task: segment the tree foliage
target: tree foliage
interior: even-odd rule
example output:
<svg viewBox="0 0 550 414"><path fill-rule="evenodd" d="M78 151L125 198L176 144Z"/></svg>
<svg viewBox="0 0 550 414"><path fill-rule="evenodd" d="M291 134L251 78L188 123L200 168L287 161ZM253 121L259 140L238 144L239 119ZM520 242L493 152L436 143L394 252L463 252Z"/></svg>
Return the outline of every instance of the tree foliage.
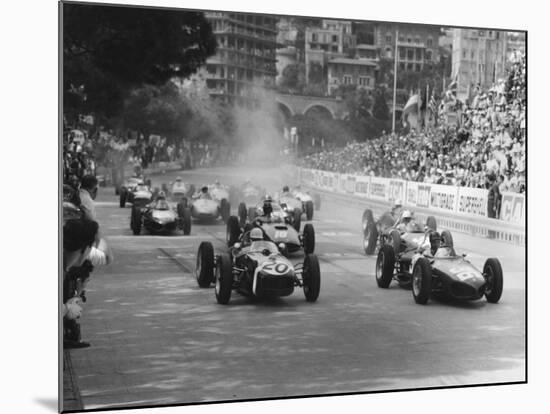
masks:
<svg viewBox="0 0 550 414"><path fill-rule="evenodd" d="M374 102L373 109L373 114L374 118L381 120L389 120L389 110L386 99L385 89L381 88L377 88L375 92Z"/></svg>
<svg viewBox="0 0 550 414"><path fill-rule="evenodd" d="M195 72L215 51L216 43L210 24L202 13L185 11L77 4L63 4L63 69L64 107L65 113L92 112L114 117L121 109L123 100L130 90L146 84L160 86L175 77L184 78Z"/></svg>

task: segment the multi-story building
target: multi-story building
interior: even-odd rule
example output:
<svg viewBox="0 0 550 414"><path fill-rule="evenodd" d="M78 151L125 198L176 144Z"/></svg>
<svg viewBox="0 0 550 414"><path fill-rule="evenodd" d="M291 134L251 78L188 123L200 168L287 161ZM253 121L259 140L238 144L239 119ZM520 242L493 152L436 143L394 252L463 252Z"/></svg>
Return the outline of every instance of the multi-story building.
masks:
<svg viewBox="0 0 550 414"><path fill-rule="evenodd" d="M207 77L206 82L210 95L229 103L252 106L258 105L259 97L263 90L274 88L276 74L277 16L222 12L205 12L205 16L209 20L218 43L217 54L207 59L206 63Z"/></svg>
<svg viewBox="0 0 550 414"><path fill-rule="evenodd" d="M506 52L507 64L511 64L519 55L525 54L526 46L526 41L525 32L507 32L507 50Z"/></svg>
<svg viewBox="0 0 550 414"><path fill-rule="evenodd" d="M305 55L306 77L306 82L309 82L309 76L310 64L315 62L320 64L325 72L327 62L334 58L342 58L352 56L355 50L355 37L352 33L352 21L326 20L322 20L321 27L308 27L305 32Z"/></svg>
<svg viewBox="0 0 550 414"><path fill-rule="evenodd" d="M375 80L375 71L378 65L371 60L367 59L334 58L328 61L328 92L331 96L340 85L354 85L359 89L365 89L369 91L374 90Z"/></svg>
<svg viewBox="0 0 550 414"><path fill-rule="evenodd" d="M397 32L398 68L402 70L415 71L421 71L427 65L432 65L439 62L439 47L440 27L423 25L378 22L374 24L374 44L378 49L380 58L384 58L393 60L395 52L395 37Z"/></svg>
<svg viewBox="0 0 550 414"><path fill-rule="evenodd" d="M498 79L505 77L507 44L507 32L481 29L453 29L452 62L452 76L458 78L458 82L457 97L464 100L469 97L470 92L474 90L475 86L480 85L482 89L490 89Z"/></svg>

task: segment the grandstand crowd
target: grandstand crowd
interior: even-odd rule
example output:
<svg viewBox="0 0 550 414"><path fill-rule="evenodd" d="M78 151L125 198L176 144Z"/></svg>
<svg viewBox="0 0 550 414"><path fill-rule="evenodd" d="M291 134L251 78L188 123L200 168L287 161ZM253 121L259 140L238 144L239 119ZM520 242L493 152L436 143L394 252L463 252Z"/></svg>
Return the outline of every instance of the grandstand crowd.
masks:
<svg viewBox="0 0 550 414"><path fill-rule="evenodd" d="M402 179L420 182L472 187L477 188L488 188L496 181L501 191L526 192L526 131L525 127L526 93L525 59L523 55L511 66L507 80L487 91L479 91L471 101L462 105L460 126L447 123L445 114L439 117L439 125L419 131L412 131L404 135L385 134L378 138L364 142L349 143L346 147L326 150L307 156L301 162L302 167L344 173Z"/></svg>

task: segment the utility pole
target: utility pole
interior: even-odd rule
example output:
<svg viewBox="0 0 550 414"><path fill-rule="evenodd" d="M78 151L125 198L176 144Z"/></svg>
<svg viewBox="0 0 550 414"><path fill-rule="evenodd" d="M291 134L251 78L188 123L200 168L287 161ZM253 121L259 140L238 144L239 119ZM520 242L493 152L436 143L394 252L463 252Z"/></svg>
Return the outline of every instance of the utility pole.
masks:
<svg viewBox="0 0 550 414"><path fill-rule="evenodd" d="M395 133L395 127L396 105L396 83L397 79L398 47L397 43L398 39L398 30L396 27L395 36L395 41L394 64L394 71L393 94L393 100L392 123L392 134Z"/></svg>

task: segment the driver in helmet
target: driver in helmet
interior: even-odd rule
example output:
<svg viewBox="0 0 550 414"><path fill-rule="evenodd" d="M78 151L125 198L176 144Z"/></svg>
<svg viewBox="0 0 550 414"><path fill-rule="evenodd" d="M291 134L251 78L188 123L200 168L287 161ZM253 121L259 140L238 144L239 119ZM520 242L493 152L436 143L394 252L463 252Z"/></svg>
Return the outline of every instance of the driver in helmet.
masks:
<svg viewBox="0 0 550 414"><path fill-rule="evenodd" d="M215 180L213 187L216 189L218 189L222 188L222 186L219 180Z"/></svg>
<svg viewBox="0 0 550 414"><path fill-rule="evenodd" d="M212 199L207 186L203 186L200 191L196 198L203 199Z"/></svg>
<svg viewBox="0 0 550 414"><path fill-rule="evenodd" d="M166 200L166 198L165 194L162 190L158 195L154 203L154 208L160 210L168 210L169 206Z"/></svg>
<svg viewBox="0 0 550 414"><path fill-rule="evenodd" d="M435 231L426 234L424 240L418 247L417 252L425 256L434 257L438 252L441 248L441 243L442 239L439 233Z"/></svg>
<svg viewBox="0 0 550 414"><path fill-rule="evenodd" d="M250 250L255 251L261 251L264 255L268 255L279 252L277 248L273 243L269 241L264 239L264 235L262 229L258 227L255 227L250 230L249 236L250 242Z"/></svg>
<svg viewBox="0 0 550 414"><path fill-rule="evenodd" d="M270 223L273 219L272 215L273 211L272 201L271 197L267 196L266 197L261 208L261 215L257 217L257 220L261 226L262 223Z"/></svg>
<svg viewBox="0 0 550 414"><path fill-rule="evenodd" d="M281 197L287 197L291 196L291 195L290 191L289 186L285 185L282 189Z"/></svg>
<svg viewBox="0 0 550 414"><path fill-rule="evenodd" d="M392 205L391 214L395 220L398 220L401 215L402 211L403 213L402 205L402 201L398 199L396 200L395 201L393 207Z"/></svg>
<svg viewBox="0 0 550 414"><path fill-rule="evenodd" d="M400 218L396 224L396 228L402 233L406 232L407 231L407 227L412 220L413 218L412 212L408 210L404 210Z"/></svg>

